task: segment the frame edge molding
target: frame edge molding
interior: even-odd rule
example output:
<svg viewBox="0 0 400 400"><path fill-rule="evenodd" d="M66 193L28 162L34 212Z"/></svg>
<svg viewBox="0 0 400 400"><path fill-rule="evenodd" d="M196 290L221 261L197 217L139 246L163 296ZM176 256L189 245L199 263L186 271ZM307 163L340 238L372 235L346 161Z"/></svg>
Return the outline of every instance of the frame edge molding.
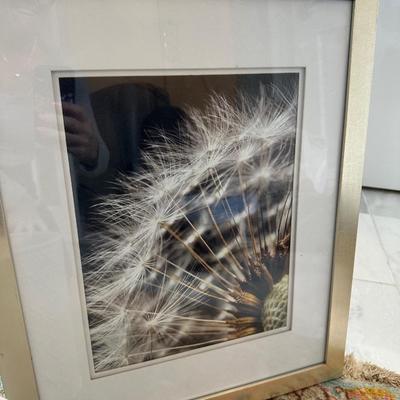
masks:
<svg viewBox="0 0 400 400"><path fill-rule="evenodd" d="M355 0L354 5L350 48L346 104L339 185L337 208L331 292L331 302L328 329L328 344L326 354L326 363L336 374L340 376L343 366L350 304L358 220L361 193L370 101L374 63L377 20L380 0Z"/></svg>
<svg viewBox="0 0 400 400"><path fill-rule="evenodd" d="M38 390L24 318L18 287L10 245L8 237L4 210L0 198L0 315L5 322L1 324L0 333L0 374L2 378L7 395L10 399L17 400L39 400Z"/></svg>

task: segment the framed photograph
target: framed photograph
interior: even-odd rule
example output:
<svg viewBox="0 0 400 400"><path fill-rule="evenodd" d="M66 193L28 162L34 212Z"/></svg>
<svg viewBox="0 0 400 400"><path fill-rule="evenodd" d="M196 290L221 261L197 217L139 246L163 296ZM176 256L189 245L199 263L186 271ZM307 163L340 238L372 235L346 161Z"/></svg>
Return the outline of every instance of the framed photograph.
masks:
<svg viewBox="0 0 400 400"><path fill-rule="evenodd" d="M10 399L71 400L134 399L266 399L340 375L343 364L371 79L377 9L377 0L197 1L68 2L61 0L54 2L15 3L6 5L2 23L9 31L9 39L2 44L7 61L1 107L1 190L3 210L1 224L3 265L0 274L0 317L5 319L0 342L0 374Z"/></svg>

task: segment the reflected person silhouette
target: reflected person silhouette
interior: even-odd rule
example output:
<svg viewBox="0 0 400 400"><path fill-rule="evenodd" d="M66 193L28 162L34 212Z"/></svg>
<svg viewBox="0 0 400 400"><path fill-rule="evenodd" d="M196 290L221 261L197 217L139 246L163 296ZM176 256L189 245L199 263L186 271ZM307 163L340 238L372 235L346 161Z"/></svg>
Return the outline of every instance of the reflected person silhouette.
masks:
<svg viewBox="0 0 400 400"><path fill-rule="evenodd" d="M84 107L68 102L63 102L62 105L67 147L69 152L74 155L83 166L88 170L92 169L97 165L99 150L99 138L96 134L92 123L85 112Z"/></svg>

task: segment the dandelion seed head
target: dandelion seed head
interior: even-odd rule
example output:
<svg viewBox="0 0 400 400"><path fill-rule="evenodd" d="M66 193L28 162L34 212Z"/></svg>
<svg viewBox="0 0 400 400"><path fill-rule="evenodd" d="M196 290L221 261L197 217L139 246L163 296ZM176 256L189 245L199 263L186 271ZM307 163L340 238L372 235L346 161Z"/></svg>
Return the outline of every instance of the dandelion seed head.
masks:
<svg viewBox="0 0 400 400"><path fill-rule="evenodd" d="M97 371L133 364L249 335L264 330L261 321L263 301L288 268L276 257L287 254L290 241L291 193L296 125L296 99L272 88L270 96L264 89L256 100L241 96L235 104L221 96L214 96L205 111L187 110L188 117L180 129L181 141L178 145L168 137L168 132L159 131L160 143L148 143L143 158L145 167L135 174L120 177L119 184L122 194L104 199L96 210L102 229L89 240L95 244L84 261L86 269L85 286L95 367Z"/></svg>

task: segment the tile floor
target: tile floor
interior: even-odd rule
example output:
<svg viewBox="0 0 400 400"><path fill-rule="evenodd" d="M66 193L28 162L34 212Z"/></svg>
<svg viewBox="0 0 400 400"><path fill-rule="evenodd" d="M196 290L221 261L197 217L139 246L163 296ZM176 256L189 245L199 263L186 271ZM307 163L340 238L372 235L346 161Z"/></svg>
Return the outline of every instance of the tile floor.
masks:
<svg viewBox="0 0 400 400"><path fill-rule="evenodd" d="M364 189L362 194L361 209L359 221L355 266L349 326L347 340L347 352L353 352L359 359L366 360L400 373L400 193L368 189Z"/></svg>

